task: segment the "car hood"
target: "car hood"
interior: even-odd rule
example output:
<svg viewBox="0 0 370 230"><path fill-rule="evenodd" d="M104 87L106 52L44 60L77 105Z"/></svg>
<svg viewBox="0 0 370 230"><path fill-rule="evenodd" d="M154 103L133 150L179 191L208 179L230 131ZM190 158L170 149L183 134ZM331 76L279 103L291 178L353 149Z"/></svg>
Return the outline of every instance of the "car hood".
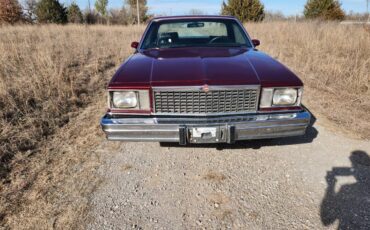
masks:
<svg viewBox="0 0 370 230"><path fill-rule="evenodd" d="M301 86L302 84L298 77L283 65L269 56L257 50L241 48L174 48L172 49L156 49L135 53L119 68L110 83L109 87L154 86L169 86L210 85L261 85L265 87L270 86Z"/></svg>

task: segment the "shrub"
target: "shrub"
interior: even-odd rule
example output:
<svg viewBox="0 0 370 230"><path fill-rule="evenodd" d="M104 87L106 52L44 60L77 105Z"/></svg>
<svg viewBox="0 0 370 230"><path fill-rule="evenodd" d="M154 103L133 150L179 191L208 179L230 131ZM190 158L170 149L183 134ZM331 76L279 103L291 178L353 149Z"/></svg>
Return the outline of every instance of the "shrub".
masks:
<svg viewBox="0 0 370 230"><path fill-rule="evenodd" d="M83 18L82 13L78 5L74 2L68 7L67 12L67 18L69 23L81 23L83 22Z"/></svg>
<svg viewBox="0 0 370 230"><path fill-rule="evenodd" d="M93 11L85 10L83 14L83 21L87 24L95 24L97 21L98 15Z"/></svg>
<svg viewBox="0 0 370 230"><path fill-rule="evenodd" d="M61 4L60 4L58 0L40 0L37 5L36 8L36 13L37 19L39 23L55 23L62 24L67 22L67 15L65 7Z"/></svg>
<svg viewBox="0 0 370 230"><path fill-rule="evenodd" d="M345 12L341 9L341 5L338 0L308 0L305 6L304 13L305 17L309 19L313 19L334 20L343 20L345 16Z"/></svg>
<svg viewBox="0 0 370 230"><path fill-rule="evenodd" d="M22 18L22 10L20 5L18 1L16 0L0 0L0 23L8 23L13 24L21 20Z"/></svg>
<svg viewBox="0 0 370 230"><path fill-rule="evenodd" d="M117 25L117 24L122 25L127 25L129 20L128 21L128 16L127 12L125 8L121 8L123 9L111 9L109 13L110 13L109 20L110 24Z"/></svg>
<svg viewBox="0 0 370 230"><path fill-rule="evenodd" d="M223 2L221 14L224 15L231 15L236 17L243 22L251 21L255 21L255 22L263 20L265 15L264 10L264 5L258 0L228 0L228 3Z"/></svg>

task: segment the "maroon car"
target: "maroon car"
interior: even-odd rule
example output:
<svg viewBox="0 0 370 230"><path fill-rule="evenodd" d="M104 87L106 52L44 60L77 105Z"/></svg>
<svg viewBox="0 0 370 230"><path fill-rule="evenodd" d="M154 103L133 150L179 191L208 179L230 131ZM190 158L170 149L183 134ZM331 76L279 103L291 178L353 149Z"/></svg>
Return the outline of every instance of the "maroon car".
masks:
<svg viewBox="0 0 370 230"><path fill-rule="evenodd" d="M240 140L272 138L303 135L310 122L310 113L301 106L303 87L302 81L286 67L266 54L254 48L259 45L259 40L251 40L241 23L235 17L217 16L180 16L154 18L149 24L140 42L133 42L132 47L136 49L135 53L126 60L117 71L108 86L108 111L101 121L101 125L109 140L140 141L177 142L183 145L189 143L233 143Z"/></svg>

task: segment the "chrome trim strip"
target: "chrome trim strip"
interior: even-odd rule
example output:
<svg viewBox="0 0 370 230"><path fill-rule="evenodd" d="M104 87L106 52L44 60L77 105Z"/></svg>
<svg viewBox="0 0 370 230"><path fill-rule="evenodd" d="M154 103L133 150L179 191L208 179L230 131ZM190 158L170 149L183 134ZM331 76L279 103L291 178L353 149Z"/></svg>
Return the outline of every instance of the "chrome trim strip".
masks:
<svg viewBox="0 0 370 230"><path fill-rule="evenodd" d="M183 92L186 91L193 91L197 90L202 91L202 89L206 84L202 85L192 86L178 86L158 87L152 87L153 91L161 91L159 92L166 91L174 91L174 90ZM249 89L259 89L260 87L260 85L208 85L209 91L216 90L226 90L230 89L235 90L240 89L238 90Z"/></svg>
<svg viewBox="0 0 370 230"><path fill-rule="evenodd" d="M145 39L148 32L150 28L154 22L154 20L152 20L147 26L139 42L138 49L136 49L137 52L141 52L145 49L142 49L143 44L144 40Z"/></svg>
<svg viewBox="0 0 370 230"><path fill-rule="evenodd" d="M127 124L134 125L139 124L152 125L156 125L158 124L170 126L180 124L189 124L193 125L198 124L208 124L210 125L228 123L238 123L259 121L274 120L289 120L302 117L302 114L305 115L306 111L302 111L300 112L285 113L275 114L259 114L240 116L212 117L131 117L115 118L111 118L108 116L104 117L104 118L108 124Z"/></svg>
<svg viewBox="0 0 370 230"><path fill-rule="evenodd" d="M238 19L234 18L234 19L239 25L242 29L246 36L249 41L249 42L252 47L250 48L256 49L256 48L253 43L252 40L252 39L247 31L247 29L245 27Z"/></svg>
<svg viewBox="0 0 370 230"><path fill-rule="evenodd" d="M200 117L215 116L219 116L236 115L246 115L255 114L256 112L257 111L253 111L249 112L241 112L223 113L187 113L153 113L153 115L168 116L189 116Z"/></svg>
<svg viewBox="0 0 370 230"><path fill-rule="evenodd" d="M270 113L269 114L289 113L294 113L302 111L302 109L298 109L300 110L284 110L262 111L258 111L254 113L248 113L232 114L208 114L204 116L194 116L193 114L189 115L186 116L190 117L209 117L211 118L216 116L227 117L235 115L257 115ZM115 115L120 116L124 116L137 115L141 117L148 117L155 114L147 113L120 113L108 112L107 115L111 115L111 116ZM156 114L158 117L163 116L167 116L169 115L161 114Z"/></svg>
<svg viewBox="0 0 370 230"><path fill-rule="evenodd" d="M125 113L120 112L122 113L116 112L108 112L105 114L112 116L129 116L133 115L143 117L147 117L151 116L151 114L148 110L148 113L129 113L125 112Z"/></svg>

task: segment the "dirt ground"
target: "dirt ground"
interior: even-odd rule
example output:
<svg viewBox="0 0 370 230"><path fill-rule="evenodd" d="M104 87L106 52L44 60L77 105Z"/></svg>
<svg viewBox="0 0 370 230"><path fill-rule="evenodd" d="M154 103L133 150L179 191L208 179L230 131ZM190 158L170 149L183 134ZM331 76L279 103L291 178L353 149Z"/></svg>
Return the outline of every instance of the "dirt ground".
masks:
<svg viewBox="0 0 370 230"><path fill-rule="evenodd" d="M300 22L249 23L246 27L252 37L263 41L260 49L285 64L300 76L305 83L304 104L318 117L318 121L306 136L268 141L250 141L231 146L196 146L180 147L175 145L161 146L157 143L123 143L106 141L99 125L99 120L106 110L106 85L116 69L132 51L130 42L139 40L145 26L58 26L54 25L36 26L2 27L0 33L0 189L0 229L86 229L141 229L224 229L229 227L233 229L318 229L323 228L370 229L369 205L370 103L370 48L369 31L357 26L350 27L332 23Z"/></svg>
<svg viewBox="0 0 370 230"><path fill-rule="evenodd" d="M181 147L175 144L141 143L122 143L103 141L97 151L106 159L99 169L103 181L91 197L91 211L88 218L88 229L266 229L335 229L339 227L346 229L370 229L370 145L367 141L356 140L336 134L322 127L319 122L308 130L307 136L302 137L242 142L236 145L214 145Z"/></svg>

